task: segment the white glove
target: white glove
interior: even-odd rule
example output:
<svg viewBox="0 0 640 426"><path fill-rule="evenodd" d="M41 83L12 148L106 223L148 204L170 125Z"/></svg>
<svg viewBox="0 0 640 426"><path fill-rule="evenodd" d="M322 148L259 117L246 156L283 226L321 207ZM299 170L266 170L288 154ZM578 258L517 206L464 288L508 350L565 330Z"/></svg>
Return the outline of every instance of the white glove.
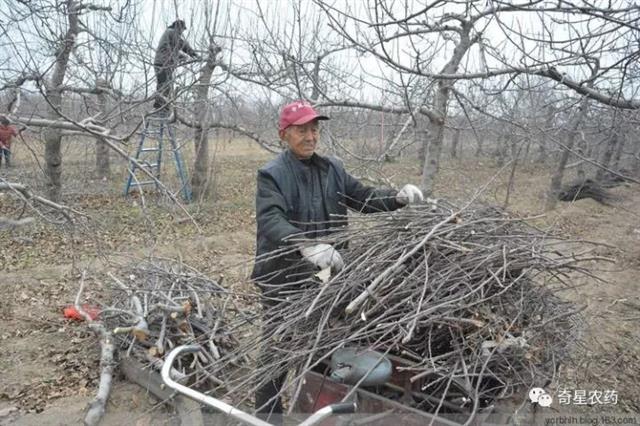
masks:
<svg viewBox="0 0 640 426"><path fill-rule="evenodd" d="M328 244L321 243L313 246L302 248L301 253L305 259L323 270L329 266L335 272L339 271L345 266L342 258L338 251Z"/></svg>
<svg viewBox="0 0 640 426"><path fill-rule="evenodd" d="M396 201L400 204L406 205L408 204L412 204L423 201L424 199L422 192L417 186L411 184L407 184L396 194Z"/></svg>

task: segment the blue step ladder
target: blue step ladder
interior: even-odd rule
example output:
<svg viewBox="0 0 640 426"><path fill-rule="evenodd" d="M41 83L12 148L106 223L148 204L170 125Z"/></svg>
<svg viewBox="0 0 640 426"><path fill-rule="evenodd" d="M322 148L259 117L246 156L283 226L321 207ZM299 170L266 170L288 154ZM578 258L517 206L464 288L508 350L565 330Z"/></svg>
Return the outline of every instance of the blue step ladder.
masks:
<svg viewBox="0 0 640 426"><path fill-rule="evenodd" d="M187 202L192 202L192 193L182 156L174 134L173 129L169 121L169 116L164 114L157 114L147 118L144 127L134 159L139 163L137 164L131 161L129 165L129 172L125 190L125 196L127 196L133 188L149 185L155 185L157 190L159 189L158 182L150 178L147 174L136 172L139 168L143 168L151 173L156 179L160 180L164 139L168 139L175 163L177 175L181 185L182 198Z"/></svg>

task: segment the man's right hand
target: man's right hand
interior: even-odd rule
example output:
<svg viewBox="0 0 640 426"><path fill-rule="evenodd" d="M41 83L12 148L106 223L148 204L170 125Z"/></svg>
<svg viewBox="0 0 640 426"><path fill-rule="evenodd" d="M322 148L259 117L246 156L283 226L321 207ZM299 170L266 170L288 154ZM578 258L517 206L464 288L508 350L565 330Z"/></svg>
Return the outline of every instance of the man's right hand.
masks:
<svg viewBox="0 0 640 426"><path fill-rule="evenodd" d="M300 251L304 258L322 270L329 267L335 272L339 271L345 266L342 258L338 251L328 244L321 243L311 246L302 248Z"/></svg>

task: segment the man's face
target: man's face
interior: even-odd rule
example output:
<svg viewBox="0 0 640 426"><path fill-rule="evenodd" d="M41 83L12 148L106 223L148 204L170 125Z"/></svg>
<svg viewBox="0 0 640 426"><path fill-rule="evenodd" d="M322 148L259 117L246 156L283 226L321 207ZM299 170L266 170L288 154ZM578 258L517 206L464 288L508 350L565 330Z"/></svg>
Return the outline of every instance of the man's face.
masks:
<svg viewBox="0 0 640 426"><path fill-rule="evenodd" d="M282 131L280 131L280 138L288 144L289 148L298 159L307 159L311 157L315 151L319 137L319 125L317 119L302 125L293 125Z"/></svg>

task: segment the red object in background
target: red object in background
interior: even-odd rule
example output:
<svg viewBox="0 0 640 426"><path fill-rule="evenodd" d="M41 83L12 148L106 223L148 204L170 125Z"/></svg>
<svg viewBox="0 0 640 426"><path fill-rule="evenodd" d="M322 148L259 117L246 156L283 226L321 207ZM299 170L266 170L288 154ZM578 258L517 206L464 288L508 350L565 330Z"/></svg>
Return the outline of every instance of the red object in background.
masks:
<svg viewBox="0 0 640 426"><path fill-rule="evenodd" d="M65 318L74 319L74 320L83 321L84 317L78 312L74 305L69 305L63 309L63 314ZM100 311L99 307L93 305L83 304L82 308L87 315L88 315L91 320L94 320L99 317Z"/></svg>

